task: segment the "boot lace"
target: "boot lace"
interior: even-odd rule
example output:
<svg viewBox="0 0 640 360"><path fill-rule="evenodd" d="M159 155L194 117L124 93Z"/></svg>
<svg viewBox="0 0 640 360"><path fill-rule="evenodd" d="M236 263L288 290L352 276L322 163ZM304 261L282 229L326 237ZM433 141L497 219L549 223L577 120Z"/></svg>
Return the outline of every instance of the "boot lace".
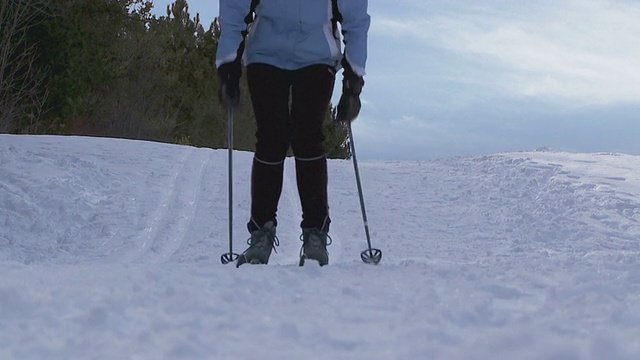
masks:
<svg viewBox="0 0 640 360"><path fill-rule="evenodd" d="M300 236L300 240L305 244L310 243L314 247L318 247L321 243L320 239L324 236L326 236L325 247L332 244L332 239L329 235L324 233L318 229L315 228L308 231L307 241L304 240L305 235L304 231Z"/></svg>
<svg viewBox="0 0 640 360"><path fill-rule="evenodd" d="M256 248L260 248L264 247L266 243L271 243L271 248L272 246L273 251L277 253L276 247L279 246L279 238L269 229L264 228L256 230L257 234L250 236L247 240L247 244L249 245L249 249Z"/></svg>

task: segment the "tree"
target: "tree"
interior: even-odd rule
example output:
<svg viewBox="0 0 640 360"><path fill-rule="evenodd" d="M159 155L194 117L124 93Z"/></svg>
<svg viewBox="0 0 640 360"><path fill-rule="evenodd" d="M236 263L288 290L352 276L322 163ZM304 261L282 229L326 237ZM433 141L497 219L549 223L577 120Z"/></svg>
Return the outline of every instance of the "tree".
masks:
<svg viewBox="0 0 640 360"><path fill-rule="evenodd" d="M86 110L96 106L96 97L91 96L97 88L110 86L117 77L118 65L118 49L124 25L130 15L127 7L130 2L125 0L59 0L49 6L51 15L32 31L32 41L38 43L39 59L39 66L47 69L47 83L50 93L47 103L50 125L55 132L72 133L74 123L85 114Z"/></svg>
<svg viewBox="0 0 640 360"><path fill-rule="evenodd" d="M140 0L125 2L121 14L122 18L118 31L118 39L113 44L113 61L115 65L111 73L111 81L95 86L89 93L88 100L91 106L85 109L79 121L74 124L74 131L105 136L164 141L172 141L171 135L178 110L168 104L169 92L164 90L168 88L170 84L161 68L164 56L159 39L147 30L156 20L151 15L151 4Z"/></svg>
<svg viewBox="0 0 640 360"><path fill-rule="evenodd" d="M31 132L39 130L39 121L44 109L44 104L47 98L47 91L43 88L44 72L34 66L37 55L35 45L30 45L27 41L28 31L40 21L46 9L46 2L39 0L3 0L0 4L0 132Z"/></svg>
<svg viewBox="0 0 640 360"><path fill-rule="evenodd" d="M336 120L337 113L336 108L330 107L325 118L323 129L325 137L324 146L327 152L327 157L332 158L347 159L351 156L348 136L348 132L344 124L338 123Z"/></svg>
<svg viewBox="0 0 640 360"><path fill-rule="evenodd" d="M167 7L167 16L151 16L152 1L142 0L3 0L0 10L2 21L2 41L0 49L1 88L0 105L1 131L39 132L133 138L172 142L215 148L226 148L228 113L217 99L218 81L216 74L215 59L220 33L219 23L215 20L205 32L198 15L191 17L187 0L176 0ZM255 123L245 75L241 82L241 104L234 116L234 149L255 150ZM348 157L345 131L334 125L335 113L328 107L325 122L325 144L330 157Z"/></svg>

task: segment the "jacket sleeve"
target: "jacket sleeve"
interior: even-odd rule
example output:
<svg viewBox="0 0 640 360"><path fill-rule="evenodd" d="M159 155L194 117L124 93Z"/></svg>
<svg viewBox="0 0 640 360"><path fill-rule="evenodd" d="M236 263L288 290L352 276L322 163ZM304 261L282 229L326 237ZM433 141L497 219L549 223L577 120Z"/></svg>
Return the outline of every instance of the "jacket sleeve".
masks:
<svg viewBox="0 0 640 360"><path fill-rule="evenodd" d="M221 32L216 55L216 68L223 64L234 61L237 56L237 51L242 40L242 31L246 30L246 26L244 19L250 10L251 0L219 0L219 20Z"/></svg>
<svg viewBox="0 0 640 360"><path fill-rule="evenodd" d="M370 17L368 13L368 0L338 0L338 7L343 19L341 24L345 45L345 56L347 61L357 75L364 77L367 57L367 42L368 32L370 25Z"/></svg>

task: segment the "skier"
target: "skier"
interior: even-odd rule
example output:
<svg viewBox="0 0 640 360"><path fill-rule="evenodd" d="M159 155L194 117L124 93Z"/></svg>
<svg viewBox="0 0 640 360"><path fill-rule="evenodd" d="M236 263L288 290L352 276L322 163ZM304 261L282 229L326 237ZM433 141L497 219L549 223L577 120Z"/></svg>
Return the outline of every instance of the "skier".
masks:
<svg viewBox="0 0 640 360"><path fill-rule="evenodd" d="M249 246L238 258L236 265L249 264L267 264L272 251L279 243L276 233L276 212L283 185L284 162L287 151L291 146L295 160L297 187L302 209L301 266L306 258L316 260L322 266L329 263L327 247L331 242L328 235L330 222L327 194L327 162L323 145L322 125L332 96L336 73L342 66L343 72L342 94L338 107L339 121L353 121L360 109L359 96L364 83L368 31L370 23L368 0L219 0L221 34L216 55L216 64L220 81L219 98L227 107L236 107L239 101L239 83L242 65L246 66L247 81L257 126L256 145L251 174L251 217L248 223L250 237L247 242ZM345 46L343 54L337 22L340 23Z"/></svg>

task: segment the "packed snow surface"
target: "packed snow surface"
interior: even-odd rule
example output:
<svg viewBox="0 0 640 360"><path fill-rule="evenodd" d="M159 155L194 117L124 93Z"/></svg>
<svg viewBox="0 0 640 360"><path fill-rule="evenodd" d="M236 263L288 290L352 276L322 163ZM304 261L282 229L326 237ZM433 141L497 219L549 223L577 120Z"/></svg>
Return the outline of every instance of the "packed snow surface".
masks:
<svg viewBox="0 0 640 360"><path fill-rule="evenodd" d="M286 161L284 189L279 206L278 248L269 265L222 265L219 257L228 250L228 151L125 140L73 137L0 135L0 359L617 359L640 359L640 156L547 152L523 152L411 162L360 162L360 167L372 244L384 252L380 265L365 265L358 256L367 246L352 162L334 160L329 162L331 216L330 265L322 268L312 262L298 268L300 211L292 159ZM240 252L246 248L251 153L234 152L234 251Z"/></svg>

